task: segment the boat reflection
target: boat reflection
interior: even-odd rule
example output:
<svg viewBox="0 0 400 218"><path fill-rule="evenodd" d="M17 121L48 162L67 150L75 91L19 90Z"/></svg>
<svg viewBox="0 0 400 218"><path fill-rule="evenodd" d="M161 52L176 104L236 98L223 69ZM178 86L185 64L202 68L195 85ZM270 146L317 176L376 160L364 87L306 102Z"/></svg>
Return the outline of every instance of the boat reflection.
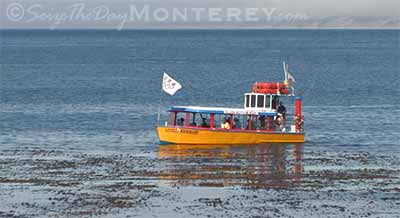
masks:
<svg viewBox="0 0 400 218"><path fill-rule="evenodd" d="M170 186L196 186L225 187L236 186L260 189L268 189L273 188L278 189L295 187L300 185L302 168L301 162L302 156L302 144L262 144L258 145L228 146L204 145L160 145L158 154L165 171L161 171L160 180Z"/></svg>

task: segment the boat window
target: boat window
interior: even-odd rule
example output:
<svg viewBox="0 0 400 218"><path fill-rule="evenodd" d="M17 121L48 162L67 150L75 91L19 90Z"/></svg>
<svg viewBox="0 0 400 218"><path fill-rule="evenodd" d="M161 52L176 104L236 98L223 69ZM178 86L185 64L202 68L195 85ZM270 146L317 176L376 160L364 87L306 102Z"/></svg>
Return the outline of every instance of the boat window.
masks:
<svg viewBox="0 0 400 218"><path fill-rule="evenodd" d="M251 95L251 106L253 109L256 105L256 95Z"/></svg>
<svg viewBox="0 0 400 218"><path fill-rule="evenodd" d="M263 108L264 106L264 95L258 95L257 98L257 107L259 108Z"/></svg>
<svg viewBox="0 0 400 218"><path fill-rule="evenodd" d="M221 114L216 114L214 118L214 127L216 128L220 128L221 126L222 121L223 123L223 115Z"/></svg>
<svg viewBox="0 0 400 218"><path fill-rule="evenodd" d="M270 95L266 95L265 98L265 106L266 108L270 108L271 106L271 101L270 103L271 96Z"/></svg>
<svg viewBox="0 0 400 218"><path fill-rule="evenodd" d="M248 116L246 115L241 115L240 118L241 116L241 120L240 120L242 125L242 129L249 128L247 127L248 123Z"/></svg>
<svg viewBox="0 0 400 218"><path fill-rule="evenodd" d="M279 97L277 96L273 96L272 103L272 109L276 109L278 104L279 104Z"/></svg>
<svg viewBox="0 0 400 218"><path fill-rule="evenodd" d="M196 113L190 113L190 126L197 126L197 120L195 119L199 116L196 116Z"/></svg>
<svg viewBox="0 0 400 218"><path fill-rule="evenodd" d="M250 96L248 95L245 96L245 101L246 107L249 107L250 105Z"/></svg>
<svg viewBox="0 0 400 218"><path fill-rule="evenodd" d="M210 126L210 115L208 114L201 114L201 112L196 120L196 124L197 122L198 127L207 128L211 127Z"/></svg>

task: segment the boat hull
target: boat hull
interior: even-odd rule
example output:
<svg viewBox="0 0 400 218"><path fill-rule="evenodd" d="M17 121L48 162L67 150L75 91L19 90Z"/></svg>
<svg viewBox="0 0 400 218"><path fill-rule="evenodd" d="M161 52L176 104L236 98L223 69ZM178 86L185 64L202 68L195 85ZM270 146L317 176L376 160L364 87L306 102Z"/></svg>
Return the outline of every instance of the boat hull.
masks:
<svg viewBox="0 0 400 218"><path fill-rule="evenodd" d="M182 127L177 127L161 126L157 128L158 136L161 144L197 144L220 145L256 144L265 143L300 143L304 142L305 134L303 133L287 133L262 131L256 130L252 131L244 130L235 130L213 129Z"/></svg>

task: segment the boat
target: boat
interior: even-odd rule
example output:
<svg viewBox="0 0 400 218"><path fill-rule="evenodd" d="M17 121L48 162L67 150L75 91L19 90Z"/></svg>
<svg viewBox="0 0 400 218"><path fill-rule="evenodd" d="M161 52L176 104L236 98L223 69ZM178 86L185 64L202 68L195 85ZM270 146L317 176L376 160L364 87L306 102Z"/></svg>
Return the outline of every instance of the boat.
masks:
<svg viewBox="0 0 400 218"><path fill-rule="evenodd" d="M196 106L173 106L168 109L169 116L168 121L162 125L156 126L160 144L168 144L191 145L201 144L210 145L233 145L250 144L273 143L301 143L305 141L304 123L304 119L302 111L302 97L294 94L293 83L285 77L284 82L258 82L254 83L250 92L244 94L244 101L243 108L208 107ZM293 106L293 113L283 111L280 104L284 98Z"/></svg>

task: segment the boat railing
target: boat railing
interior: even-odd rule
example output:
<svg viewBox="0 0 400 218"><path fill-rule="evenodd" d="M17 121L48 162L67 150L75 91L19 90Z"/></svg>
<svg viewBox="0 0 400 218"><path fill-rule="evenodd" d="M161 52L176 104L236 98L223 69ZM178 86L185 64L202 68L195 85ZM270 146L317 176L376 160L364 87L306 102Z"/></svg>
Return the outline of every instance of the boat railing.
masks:
<svg viewBox="0 0 400 218"><path fill-rule="evenodd" d="M277 120L273 120L272 126L268 127L264 126L264 127L260 126L259 124L252 127L252 129L248 129L246 126L242 126L242 128L238 128L226 129L220 127L220 125L216 125L212 128L208 127L204 127L191 125L187 126L169 125L167 121L160 121L157 126L172 127L177 127L186 128L199 129L208 130L206 129L217 130L223 130L244 131L249 131L278 133L304 133L304 130L302 125L300 130L296 130L296 128L293 114L286 114L285 120L283 124L279 125L276 121Z"/></svg>

